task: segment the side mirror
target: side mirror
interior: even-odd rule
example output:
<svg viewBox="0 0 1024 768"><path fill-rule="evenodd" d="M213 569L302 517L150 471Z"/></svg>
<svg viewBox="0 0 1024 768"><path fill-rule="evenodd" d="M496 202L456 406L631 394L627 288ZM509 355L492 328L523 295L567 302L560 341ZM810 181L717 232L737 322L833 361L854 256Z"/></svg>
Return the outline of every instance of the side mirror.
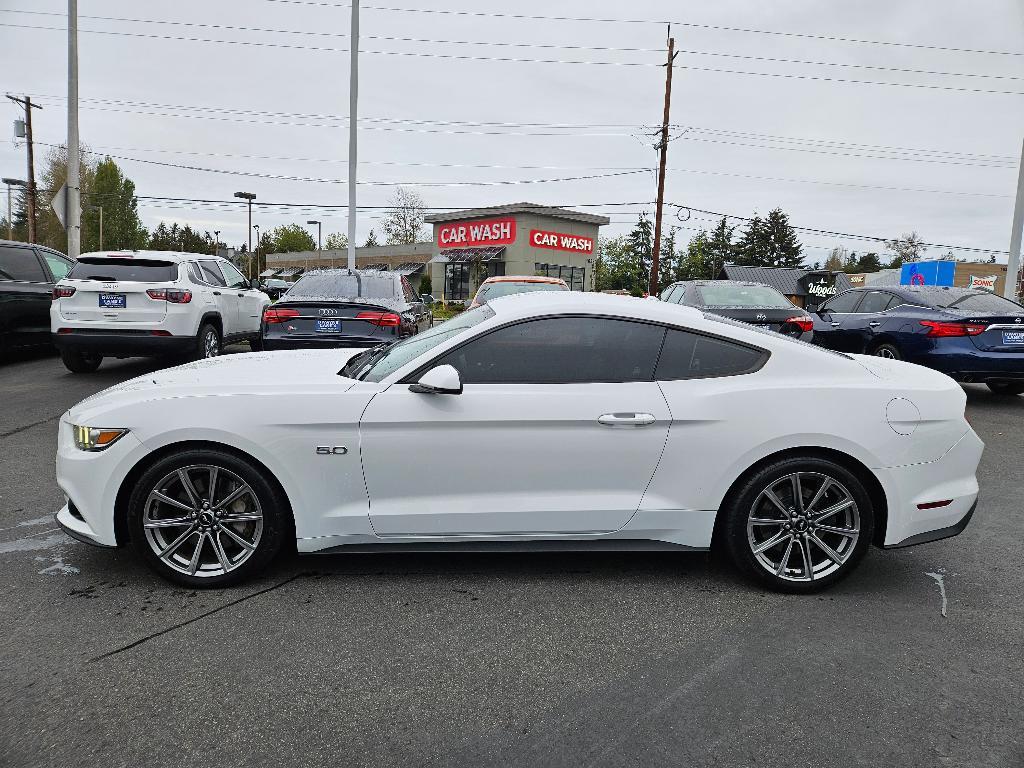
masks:
<svg viewBox="0 0 1024 768"><path fill-rule="evenodd" d="M249 282L250 289L255 290L261 290L261 286L260 282L258 278L252 278Z"/></svg>
<svg viewBox="0 0 1024 768"><path fill-rule="evenodd" d="M424 394L462 394L463 387L459 373L452 365L441 365L431 369L422 375L417 383L409 385L409 392Z"/></svg>
<svg viewBox="0 0 1024 768"><path fill-rule="evenodd" d="M420 294L420 299L424 305L428 307L432 305L435 301L433 296L428 294Z"/></svg>

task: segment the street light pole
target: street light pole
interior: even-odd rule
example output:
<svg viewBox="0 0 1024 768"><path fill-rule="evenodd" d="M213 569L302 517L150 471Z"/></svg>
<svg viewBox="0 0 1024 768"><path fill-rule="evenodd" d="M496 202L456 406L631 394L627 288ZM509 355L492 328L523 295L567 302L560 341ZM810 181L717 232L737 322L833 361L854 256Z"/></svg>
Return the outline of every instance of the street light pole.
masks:
<svg viewBox="0 0 1024 768"><path fill-rule="evenodd" d="M354 270L356 265L355 252L356 212L357 124L358 80L359 22L359 0L351 1L350 63L350 97L349 122L348 192L348 251L347 266L349 270Z"/></svg>
<svg viewBox="0 0 1024 768"><path fill-rule="evenodd" d="M68 246L67 255L74 260L80 256L81 234L80 159L78 105L79 94L78 71L78 35L77 18L78 0L68 0L68 90L67 113L67 148L68 164L67 168L66 225Z"/></svg>
<svg viewBox="0 0 1024 768"><path fill-rule="evenodd" d="M255 193L243 192L236 192L233 197L247 200L248 204L248 240L247 253L249 264L249 279L252 280L252 202L256 197Z"/></svg>
<svg viewBox="0 0 1024 768"><path fill-rule="evenodd" d="M260 243L260 225L256 224L252 226L256 231L256 244L255 251L252 255L255 259L255 266L257 270L259 265L258 261L259 257ZM249 280L252 281L253 275L252 257L250 260Z"/></svg>
<svg viewBox="0 0 1024 768"><path fill-rule="evenodd" d="M216 256L219 250L219 237L220 233L219 229L214 231L215 236L214 251L213 255Z"/></svg>
<svg viewBox="0 0 1024 768"><path fill-rule="evenodd" d="M1024 228L1024 146L1022 146L1021 162L1019 173L1012 224L1007 273L1004 284L1003 296L1017 302L1018 278L1021 266L1021 254L1022 232Z"/></svg>
<svg viewBox="0 0 1024 768"><path fill-rule="evenodd" d="M311 225L316 224L318 228L317 245L317 256L318 262L322 260L321 238L322 228L322 222L318 220L308 220L306 225ZM307 259L306 269L308 272L308 261ZM332 256L332 268L333 266L333 254Z"/></svg>
<svg viewBox="0 0 1024 768"><path fill-rule="evenodd" d="M22 180L11 178L3 178L2 181L7 187L7 217L9 228L8 239L13 241L13 231L12 206L11 187L16 186L25 187L27 183Z"/></svg>

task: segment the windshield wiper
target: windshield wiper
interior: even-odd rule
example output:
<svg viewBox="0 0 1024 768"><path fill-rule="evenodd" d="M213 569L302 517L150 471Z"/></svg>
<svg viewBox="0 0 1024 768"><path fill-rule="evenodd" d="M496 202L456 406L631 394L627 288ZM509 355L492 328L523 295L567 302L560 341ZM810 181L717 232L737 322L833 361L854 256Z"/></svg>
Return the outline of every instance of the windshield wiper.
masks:
<svg viewBox="0 0 1024 768"><path fill-rule="evenodd" d="M361 352L349 360L339 373L339 375L348 376L350 372L354 372L362 363L362 361L368 359L377 353L390 346L392 342L384 342Z"/></svg>

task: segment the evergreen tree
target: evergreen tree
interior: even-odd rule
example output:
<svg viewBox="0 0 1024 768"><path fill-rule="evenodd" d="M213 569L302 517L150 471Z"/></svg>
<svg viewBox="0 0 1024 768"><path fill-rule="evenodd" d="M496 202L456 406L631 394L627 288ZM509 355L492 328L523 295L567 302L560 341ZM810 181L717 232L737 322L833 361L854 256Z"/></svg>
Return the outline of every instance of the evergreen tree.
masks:
<svg viewBox="0 0 1024 768"><path fill-rule="evenodd" d="M364 244L364 247L378 246L380 245L373 230L371 229Z"/></svg>
<svg viewBox="0 0 1024 768"><path fill-rule="evenodd" d="M802 247L784 212L777 207L763 219L756 215L748 224L737 246L737 263L750 266L803 268Z"/></svg>
<svg viewBox="0 0 1024 768"><path fill-rule="evenodd" d="M720 270L725 264L734 262L737 257L737 246L733 241L735 227L730 226L724 216L710 233L707 239L706 252L708 261L708 279L716 279Z"/></svg>

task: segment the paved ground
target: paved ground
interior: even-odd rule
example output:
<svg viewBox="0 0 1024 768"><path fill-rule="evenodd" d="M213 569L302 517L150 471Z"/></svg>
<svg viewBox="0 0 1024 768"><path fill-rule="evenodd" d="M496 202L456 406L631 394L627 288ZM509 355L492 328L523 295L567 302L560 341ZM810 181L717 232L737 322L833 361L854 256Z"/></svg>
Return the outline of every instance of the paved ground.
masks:
<svg viewBox="0 0 1024 768"><path fill-rule="evenodd" d="M0 365L0 722L0 766L289 765L886 766L1024 766L1024 579L1020 546L1024 533L1024 397L998 400L981 387L969 389L969 417L988 445L981 471L984 502L968 530L957 539L895 552L872 551L857 574L824 596L801 598L764 593L706 555L322 556L282 561L262 581L237 589L196 593L157 580L128 552L101 552L56 532L50 516L62 501L52 476L57 417L78 399L152 367L140 361L106 363L96 376L71 376L54 357L36 355ZM940 576L948 599L947 617L941 616Z"/></svg>

